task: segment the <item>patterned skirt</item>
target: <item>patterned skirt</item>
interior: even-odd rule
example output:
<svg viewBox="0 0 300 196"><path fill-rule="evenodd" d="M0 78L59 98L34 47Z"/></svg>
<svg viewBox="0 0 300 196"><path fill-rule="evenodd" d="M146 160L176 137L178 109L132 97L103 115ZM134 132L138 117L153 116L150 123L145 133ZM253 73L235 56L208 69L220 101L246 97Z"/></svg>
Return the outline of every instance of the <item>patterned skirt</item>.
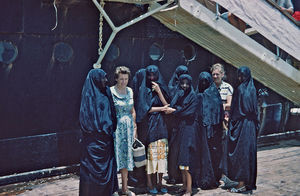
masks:
<svg viewBox="0 0 300 196"><path fill-rule="evenodd" d="M168 145L168 140L166 139L162 139L158 140L149 144L148 146L147 157L147 161L146 168L147 174L162 173L167 173L167 169Z"/></svg>
<svg viewBox="0 0 300 196"><path fill-rule="evenodd" d="M187 166L179 165L179 169L182 170L190 171L189 170L189 166Z"/></svg>

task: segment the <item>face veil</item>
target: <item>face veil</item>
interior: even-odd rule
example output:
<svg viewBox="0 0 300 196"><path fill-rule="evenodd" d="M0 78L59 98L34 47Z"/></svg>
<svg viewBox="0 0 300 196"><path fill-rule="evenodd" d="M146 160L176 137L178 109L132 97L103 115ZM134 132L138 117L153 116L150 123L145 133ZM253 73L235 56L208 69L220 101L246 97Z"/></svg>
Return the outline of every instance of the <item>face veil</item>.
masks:
<svg viewBox="0 0 300 196"><path fill-rule="evenodd" d="M200 117L203 125L205 126L212 125L216 125L220 123L223 119L224 117L224 113L223 106L219 91L217 90L216 86L213 81L211 74L207 72L202 72L199 74L198 85L198 95L200 111ZM201 81L205 81L205 84L201 83Z"/></svg>
<svg viewBox="0 0 300 196"><path fill-rule="evenodd" d="M234 92L232 100L231 109L231 116L232 120L236 120L247 115L251 114L252 118L256 118L258 112L257 107L258 104L257 101L256 89L252 78L250 69L246 66L242 66L237 70L237 74L239 82L239 86L237 88Z"/></svg>
<svg viewBox="0 0 300 196"><path fill-rule="evenodd" d="M179 81L179 77L183 74L188 74L188 68L186 67L187 66L181 65L177 67L170 80L168 84L168 88L170 96L170 97L174 97L175 93L176 93L176 89L178 85Z"/></svg>
<svg viewBox="0 0 300 196"><path fill-rule="evenodd" d="M197 90L199 93L202 93L208 88L212 85L213 81L212 77L211 76L208 72L201 72L199 75L198 79L198 83Z"/></svg>

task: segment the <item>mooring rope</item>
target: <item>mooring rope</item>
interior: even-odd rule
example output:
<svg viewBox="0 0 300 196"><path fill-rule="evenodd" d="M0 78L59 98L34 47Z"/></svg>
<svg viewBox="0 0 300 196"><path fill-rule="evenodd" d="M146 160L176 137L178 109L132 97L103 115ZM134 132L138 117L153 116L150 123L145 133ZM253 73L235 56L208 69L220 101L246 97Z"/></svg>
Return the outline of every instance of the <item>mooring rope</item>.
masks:
<svg viewBox="0 0 300 196"><path fill-rule="evenodd" d="M53 4L55 11L56 21L55 26L50 30L54 31L52 30L56 29L58 22L57 8L56 5L56 0L53 0Z"/></svg>

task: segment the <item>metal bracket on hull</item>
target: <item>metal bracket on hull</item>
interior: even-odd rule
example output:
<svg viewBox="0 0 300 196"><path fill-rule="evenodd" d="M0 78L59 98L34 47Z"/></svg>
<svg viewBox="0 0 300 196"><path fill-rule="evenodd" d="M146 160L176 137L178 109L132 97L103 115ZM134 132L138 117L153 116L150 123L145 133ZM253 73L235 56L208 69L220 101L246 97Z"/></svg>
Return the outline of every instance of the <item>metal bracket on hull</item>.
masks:
<svg viewBox="0 0 300 196"><path fill-rule="evenodd" d="M115 26L112 21L107 14L100 4L96 1L98 0L92 0L95 5L101 13L106 20L109 25L112 29L112 32L109 38L109 39L105 45L103 51L99 52L99 56L97 62L92 66L95 68L101 68L101 63L114 38L118 32L146 18L156 13L165 8L169 5L175 1L171 0L168 0L167 3L164 4L132 20L118 27Z"/></svg>

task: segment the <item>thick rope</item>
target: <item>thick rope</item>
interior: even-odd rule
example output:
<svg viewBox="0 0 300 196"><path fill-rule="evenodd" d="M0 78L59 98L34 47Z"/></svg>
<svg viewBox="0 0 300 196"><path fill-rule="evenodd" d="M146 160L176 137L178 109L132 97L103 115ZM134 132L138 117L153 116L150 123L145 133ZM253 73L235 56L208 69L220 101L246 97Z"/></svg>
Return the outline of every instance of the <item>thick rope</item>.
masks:
<svg viewBox="0 0 300 196"><path fill-rule="evenodd" d="M56 29L58 22L58 17L56 4L56 0L53 0L53 5L55 10L56 20L55 26L50 30L54 31L52 30Z"/></svg>

